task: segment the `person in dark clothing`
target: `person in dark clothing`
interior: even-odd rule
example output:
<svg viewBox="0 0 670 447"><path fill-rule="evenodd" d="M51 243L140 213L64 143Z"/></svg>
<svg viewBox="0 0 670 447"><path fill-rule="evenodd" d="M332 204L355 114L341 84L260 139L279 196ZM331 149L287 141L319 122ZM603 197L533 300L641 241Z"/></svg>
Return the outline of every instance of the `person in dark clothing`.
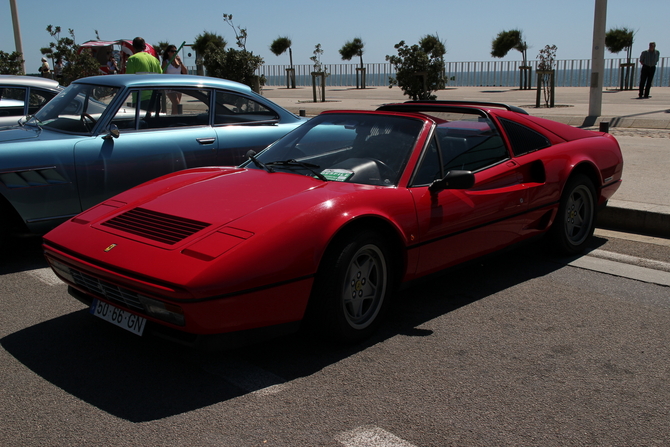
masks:
<svg viewBox="0 0 670 447"><path fill-rule="evenodd" d="M650 90L658 61L660 57L660 52L656 48L655 42L650 42L648 49L642 52L639 61L642 66L641 70L639 92L639 98L648 98L649 96Z"/></svg>

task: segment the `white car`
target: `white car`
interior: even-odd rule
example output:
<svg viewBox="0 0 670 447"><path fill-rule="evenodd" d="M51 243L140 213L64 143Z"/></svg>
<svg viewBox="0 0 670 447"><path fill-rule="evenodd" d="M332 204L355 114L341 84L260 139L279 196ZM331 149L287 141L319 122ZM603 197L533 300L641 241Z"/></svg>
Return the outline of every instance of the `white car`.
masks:
<svg viewBox="0 0 670 447"><path fill-rule="evenodd" d="M0 127L17 125L20 118L36 113L40 109L63 89L56 81L51 79L27 76L0 75Z"/></svg>

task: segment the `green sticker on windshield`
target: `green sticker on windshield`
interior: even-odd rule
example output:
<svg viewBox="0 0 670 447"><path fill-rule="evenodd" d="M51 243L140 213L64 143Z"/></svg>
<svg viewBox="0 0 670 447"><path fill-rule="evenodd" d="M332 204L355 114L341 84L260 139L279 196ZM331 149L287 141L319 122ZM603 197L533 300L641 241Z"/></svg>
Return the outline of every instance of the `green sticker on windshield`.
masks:
<svg viewBox="0 0 670 447"><path fill-rule="evenodd" d="M353 171L341 169L325 169L320 173L330 181L344 182L348 180L354 173Z"/></svg>

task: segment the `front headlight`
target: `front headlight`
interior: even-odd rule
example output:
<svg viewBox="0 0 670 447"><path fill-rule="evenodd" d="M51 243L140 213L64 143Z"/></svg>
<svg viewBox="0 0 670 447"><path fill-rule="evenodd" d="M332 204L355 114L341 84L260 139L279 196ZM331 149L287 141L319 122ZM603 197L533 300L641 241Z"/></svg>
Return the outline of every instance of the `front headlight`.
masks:
<svg viewBox="0 0 670 447"><path fill-rule="evenodd" d="M74 279L70 271L69 267L54 259L48 256L46 258L53 270L56 275L60 277L65 281L71 284L75 283Z"/></svg>
<svg viewBox="0 0 670 447"><path fill-rule="evenodd" d="M153 317L169 323L181 326L185 326L185 320L183 310L178 306L152 299L141 295L137 295L138 300L142 303L147 314Z"/></svg>

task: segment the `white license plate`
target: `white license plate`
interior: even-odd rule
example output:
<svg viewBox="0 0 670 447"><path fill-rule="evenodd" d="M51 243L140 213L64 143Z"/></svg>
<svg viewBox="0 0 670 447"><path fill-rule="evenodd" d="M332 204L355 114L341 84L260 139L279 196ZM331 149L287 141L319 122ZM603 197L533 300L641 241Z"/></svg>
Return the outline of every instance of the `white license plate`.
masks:
<svg viewBox="0 0 670 447"><path fill-rule="evenodd" d="M102 319L140 336L142 335L146 323L146 319L118 308L110 304L94 299L89 312Z"/></svg>

